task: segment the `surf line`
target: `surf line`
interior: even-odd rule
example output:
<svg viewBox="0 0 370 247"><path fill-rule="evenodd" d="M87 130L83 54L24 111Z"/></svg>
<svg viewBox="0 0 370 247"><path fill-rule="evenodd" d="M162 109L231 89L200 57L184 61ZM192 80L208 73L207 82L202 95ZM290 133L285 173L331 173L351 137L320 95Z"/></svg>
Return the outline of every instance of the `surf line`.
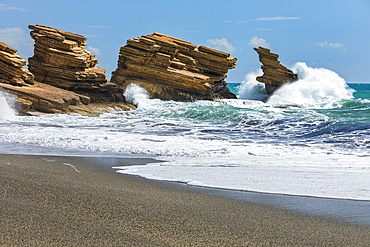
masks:
<svg viewBox="0 0 370 247"><path fill-rule="evenodd" d="M67 163L63 163L64 165L72 167L76 172L80 172L76 167L72 165Z"/></svg>

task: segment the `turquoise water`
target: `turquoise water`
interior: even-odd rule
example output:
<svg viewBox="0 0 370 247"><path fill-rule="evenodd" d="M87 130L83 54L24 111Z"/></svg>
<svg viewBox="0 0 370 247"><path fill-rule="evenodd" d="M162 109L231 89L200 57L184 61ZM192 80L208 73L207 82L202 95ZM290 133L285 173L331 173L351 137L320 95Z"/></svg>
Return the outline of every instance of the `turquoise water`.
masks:
<svg viewBox="0 0 370 247"><path fill-rule="evenodd" d="M227 86L230 90L231 92L237 95L239 94L239 88L241 84L242 83L228 83Z"/></svg>
<svg viewBox="0 0 370 247"><path fill-rule="evenodd" d="M334 143L338 146L349 148L370 148L370 83L349 83L347 85L349 90L353 89L352 94L354 96L349 99L338 99L332 107L324 108L319 105L297 107L288 105L286 109L282 109L279 113L280 117L273 116L269 121L269 111L259 110L260 116L264 115L263 119L252 119L251 117L245 118L245 125L252 129L257 129L263 133L259 137L265 136L270 139L287 139L310 143ZM242 84L236 83L228 84L228 88L234 93L240 95L240 88ZM253 111L251 108L246 111Z"/></svg>

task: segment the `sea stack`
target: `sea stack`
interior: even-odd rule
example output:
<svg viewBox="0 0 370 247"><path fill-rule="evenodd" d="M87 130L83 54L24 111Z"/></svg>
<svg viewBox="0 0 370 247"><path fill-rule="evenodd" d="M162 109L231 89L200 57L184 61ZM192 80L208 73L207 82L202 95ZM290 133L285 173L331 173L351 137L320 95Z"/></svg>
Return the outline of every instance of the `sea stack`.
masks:
<svg viewBox="0 0 370 247"><path fill-rule="evenodd" d="M149 35L144 35L138 38L129 39L126 45L121 47L118 62L118 67L112 74L111 82L117 84L123 91L131 83L137 84L146 89L153 98L158 98L164 100L184 101L201 100L212 100L220 98L237 98L234 94L230 92L225 81L228 70L234 68L236 63L237 59L229 54L202 46L197 46L186 41L158 33L154 33Z"/></svg>
<svg viewBox="0 0 370 247"><path fill-rule="evenodd" d="M4 91L9 95L10 95L14 102L14 106L19 114L27 114L31 111L36 111L48 113L64 113L68 112L68 105L76 105L80 102L89 103L89 98L75 93L57 88L35 81L33 73L22 67L26 65L26 61L16 54L17 50L9 46L4 43L0 42L0 89Z"/></svg>
<svg viewBox="0 0 370 247"><path fill-rule="evenodd" d="M2 42L0 42L0 83L4 83L16 86L26 86L27 84L34 85L34 75L29 71L22 67L26 65L26 61L16 54L17 50L9 46Z"/></svg>
<svg viewBox="0 0 370 247"><path fill-rule="evenodd" d="M279 55L271 52L270 49L260 47L256 48L255 46L254 50L258 53L259 57L259 61L263 64L261 68L264 74L261 76L257 76L256 80L265 84L266 91L269 96L275 92L279 88L286 83L293 82L298 80L298 76L290 70L281 64L278 59Z"/></svg>
<svg viewBox="0 0 370 247"><path fill-rule="evenodd" d="M129 104L121 103L108 103L90 104L90 97L50 85L36 81L33 74L22 66L26 66L26 61L16 54L17 50L9 46L4 43L0 42L0 91L6 93L6 97L10 99L12 108L14 108L19 115L36 115L44 113L78 113L84 115L98 115L105 112L108 112L113 109L118 111L134 109L135 107Z"/></svg>
<svg viewBox="0 0 370 247"><path fill-rule="evenodd" d="M72 91L90 97L91 102L113 102L124 101L122 94L118 89L116 85L108 82L105 75L105 70L96 66L98 62L93 53L85 49L87 39L83 36L53 28L37 25L30 25L29 29L34 30L30 33L35 42L34 56L29 59L28 68L34 75L37 81Z"/></svg>

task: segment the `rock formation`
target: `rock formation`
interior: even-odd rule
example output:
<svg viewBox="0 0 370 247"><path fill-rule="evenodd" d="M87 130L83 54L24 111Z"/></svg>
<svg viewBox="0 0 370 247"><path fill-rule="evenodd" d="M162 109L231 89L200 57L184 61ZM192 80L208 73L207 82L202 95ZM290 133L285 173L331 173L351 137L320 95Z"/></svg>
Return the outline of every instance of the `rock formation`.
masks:
<svg viewBox="0 0 370 247"><path fill-rule="evenodd" d="M114 83L108 83L105 74L105 70L96 66L98 61L93 54L85 49L85 41L87 40L84 36L63 31L53 28L37 25L30 25L31 32L31 36L35 41L34 56L29 59L28 69L35 75L35 80L44 83L79 93L90 97L92 102L114 102L125 101L122 93Z"/></svg>
<svg viewBox="0 0 370 247"><path fill-rule="evenodd" d="M121 47L118 62L118 67L112 74L111 82L117 84L123 91L130 83L135 83L146 89L153 97L165 100L188 101L200 99L211 100L218 98L235 98L237 97L228 90L225 80L228 70L234 68L236 63L237 59L226 53L202 46L197 47L189 42L158 33L151 34L128 40L126 45Z"/></svg>
<svg viewBox="0 0 370 247"><path fill-rule="evenodd" d="M83 36L40 25L30 25L31 36L35 41L34 57L29 58L28 69L23 68L27 62L16 54L16 50L0 41L0 90L4 91L14 99L14 104L19 114L58 113L80 113L86 115L94 115L109 111L111 109L128 110L136 107L125 103L123 92L129 84L135 83L145 88L154 97L166 100L188 101L200 99L211 100L219 98L236 98L226 86L225 78L228 70L234 68L237 59L226 53L202 46L198 47L188 42L165 35L156 33L128 40L126 45L121 48L118 63L118 67L112 74L112 82L108 82L105 76L105 70L96 66L98 61L93 54L85 49L87 39Z"/></svg>
<svg viewBox="0 0 370 247"><path fill-rule="evenodd" d="M26 61L16 54L16 50L9 46L1 42L0 43L0 90L5 92L8 97L12 98L14 103L13 106L20 115L38 114L38 112L49 113L78 113L86 115L96 115L110 110L111 109L126 110L134 108L132 105L120 103L94 104L89 104L90 100L90 97L35 81L32 73L23 67L26 63Z"/></svg>
<svg viewBox="0 0 370 247"><path fill-rule="evenodd" d="M25 86L28 84L34 84L34 75L26 69L22 67L26 65L26 61L21 58L20 56L16 54L17 50L9 46L2 42L0 42L0 83L4 83L13 85L18 86Z"/></svg>
<svg viewBox="0 0 370 247"><path fill-rule="evenodd" d="M261 67L263 71L263 76L257 76L256 80L265 84L266 91L268 95L272 94L285 83L293 82L298 80L298 76L281 64L278 59L279 55L271 52L270 49L265 48L261 47L253 49L258 53L259 57L259 61L263 64Z"/></svg>

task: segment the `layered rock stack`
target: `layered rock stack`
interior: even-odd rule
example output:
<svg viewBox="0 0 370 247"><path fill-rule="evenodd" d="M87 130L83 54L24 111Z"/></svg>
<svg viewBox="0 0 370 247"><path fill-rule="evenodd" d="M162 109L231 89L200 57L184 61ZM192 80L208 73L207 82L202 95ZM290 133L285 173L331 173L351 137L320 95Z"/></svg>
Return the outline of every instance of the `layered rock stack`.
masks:
<svg viewBox="0 0 370 247"><path fill-rule="evenodd" d="M1 42L0 43L0 89L11 95L15 103L14 103L19 113L27 113L30 109L38 111L55 113L53 112L60 112L67 107L67 105L72 104L76 105L80 101L80 97L76 94L72 92L63 93L60 89L45 85L50 88L45 88L42 84L34 80L34 75L29 71L22 67L26 65L26 61L16 54L17 50Z"/></svg>
<svg viewBox="0 0 370 247"><path fill-rule="evenodd" d="M261 76L257 76L256 80L265 84L266 91L268 95L272 94L279 88L286 83L293 82L298 80L298 76L290 70L281 64L278 59L279 55L271 52L270 49L265 48L261 47L253 49L258 53L259 57L259 61L263 64L261 68L264 74Z"/></svg>
<svg viewBox="0 0 370 247"><path fill-rule="evenodd" d="M9 46L2 42L0 42L0 83L4 83L9 84L16 86L26 86L27 84L34 85L34 75L29 71L22 67L26 65L26 61L22 59L19 55L16 54L17 50Z"/></svg>
<svg viewBox="0 0 370 247"><path fill-rule="evenodd" d="M34 57L30 58L28 66L30 71L34 74L36 80L40 82L76 92L90 97L92 102L108 102L123 101L122 92L119 91L116 85L108 82L105 75L105 70L96 66L98 61L93 54L85 49L87 39L84 36L48 27L37 25L30 25L31 32L31 36L35 41Z"/></svg>
<svg viewBox="0 0 370 247"><path fill-rule="evenodd" d="M79 94L43 83L36 81L33 74L22 66L26 65L26 61L16 54L17 50L1 42L0 43L0 92L6 92L6 98L12 102L12 107L21 115L25 115L45 113L78 113L86 115L97 115L104 112L108 112L113 109L120 110L128 110L134 107L128 104L118 103L96 104L90 104L90 97Z"/></svg>
<svg viewBox="0 0 370 247"><path fill-rule="evenodd" d="M236 63L237 59L226 53L202 46L197 47L189 42L158 33L151 34L128 40L126 45L121 47L118 62L118 67L112 74L111 82L116 83L123 91L130 83L135 83L146 89L153 97L165 100L190 101L199 99L212 100L219 98L235 98L237 97L228 90L225 80L228 70L234 68Z"/></svg>

